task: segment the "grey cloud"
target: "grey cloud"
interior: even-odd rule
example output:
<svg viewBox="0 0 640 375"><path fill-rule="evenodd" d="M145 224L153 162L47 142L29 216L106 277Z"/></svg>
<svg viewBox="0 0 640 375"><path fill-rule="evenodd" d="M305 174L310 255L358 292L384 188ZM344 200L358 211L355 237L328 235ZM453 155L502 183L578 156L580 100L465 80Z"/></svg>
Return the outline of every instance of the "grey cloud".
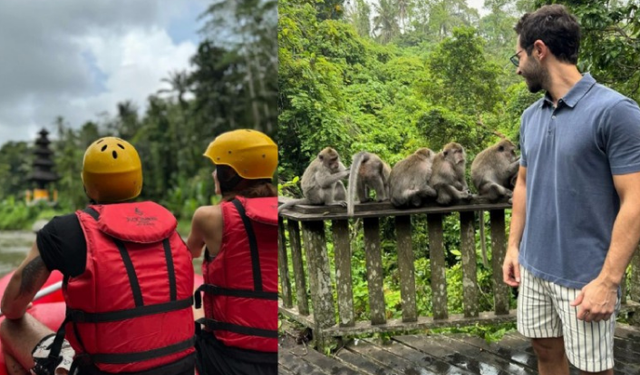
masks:
<svg viewBox="0 0 640 375"><path fill-rule="evenodd" d="M178 1L146 0L104 0L28 1L0 0L0 145L9 138L34 139L29 132L29 125L45 126L52 124L56 115L65 115L73 125L80 126L79 121L87 121L93 118L75 118L74 114L60 113L61 108L68 104L71 99L97 93L95 73L88 66L79 39L86 35L120 35L135 27L140 28L165 27L173 13L181 10L185 4Z"/></svg>

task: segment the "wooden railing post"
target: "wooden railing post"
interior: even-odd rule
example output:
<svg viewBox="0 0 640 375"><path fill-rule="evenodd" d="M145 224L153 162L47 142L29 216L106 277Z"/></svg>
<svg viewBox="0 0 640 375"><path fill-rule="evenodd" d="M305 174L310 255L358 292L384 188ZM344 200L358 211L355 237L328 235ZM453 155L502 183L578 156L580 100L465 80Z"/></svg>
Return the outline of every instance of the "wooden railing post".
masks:
<svg viewBox="0 0 640 375"><path fill-rule="evenodd" d="M286 239L284 226L282 218L279 218L278 229L279 227L278 256L279 274L282 292L283 306L290 308L292 307L292 296L290 278L288 268L288 262L286 248Z"/></svg>
<svg viewBox="0 0 640 375"><path fill-rule="evenodd" d="M324 221L303 221L302 225L306 254L313 309L313 314L315 327L314 332L314 337L319 350L323 351L327 338L323 334L323 329L333 326L336 322L335 317L335 307L334 303L330 272L330 264L326 244Z"/></svg>
<svg viewBox="0 0 640 375"><path fill-rule="evenodd" d="M336 279L336 286L338 302L338 312L340 320L340 325L347 327L355 325L353 302L352 277L351 266L351 252L349 234L349 224L348 220L333 220L332 225L335 257Z"/></svg>
<svg viewBox="0 0 640 375"><path fill-rule="evenodd" d="M631 274L629 280L629 292L631 300L635 302L640 302L640 249L636 249L635 253L631 261Z"/></svg>
<svg viewBox="0 0 640 375"><path fill-rule="evenodd" d="M396 216L395 221L398 257L398 269L400 280L400 289L402 301L402 318L403 322L413 322L417 321L417 310L416 299L415 280L414 257L412 245L411 230L411 216Z"/></svg>
<svg viewBox="0 0 640 375"><path fill-rule="evenodd" d="M509 298L510 290L509 286L504 283L502 275L502 267L505 256L507 242L505 238L505 210L490 210L490 220L492 259L494 293L495 315L509 315Z"/></svg>
<svg viewBox="0 0 640 375"><path fill-rule="evenodd" d="M385 304L383 288L382 255L381 251L379 227L379 218L363 218L365 251L369 297L370 316L372 324L384 324L386 320Z"/></svg>
<svg viewBox="0 0 640 375"><path fill-rule="evenodd" d="M309 315L309 311L308 300L304 267L302 257L299 222L288 218L288 225L290 245L292 258L292 262L294 273L294 278L296 289L297 306L299 314L306 316Z"/></svg>
<svg viewBox="0 0 640 375"><path fill-rule="evenodd" d="M477 317L479 313L478 302L478 295L477 272L475 242L475 232L474 228L475 214L472 210L471 212L460 212L461 246L462 267L463 277L463 308L465 317Z"/></svg>
<svg viewBox="0 0 640 375"><path fill-rule="evenodd" d="M429 238L431 276L431 281L433 305L433 315L434 319L447 319L448 315L447 308L447 287L445 273L444 246L442 218L442 214L427 214Z"/></svg>

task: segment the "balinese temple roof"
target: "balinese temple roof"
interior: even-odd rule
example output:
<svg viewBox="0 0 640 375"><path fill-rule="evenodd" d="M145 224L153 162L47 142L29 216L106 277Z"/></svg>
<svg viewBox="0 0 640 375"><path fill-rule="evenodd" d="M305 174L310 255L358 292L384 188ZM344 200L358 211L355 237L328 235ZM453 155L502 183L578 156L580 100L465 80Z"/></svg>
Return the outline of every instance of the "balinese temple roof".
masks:
<svg viewBox="0 0 640 375"><path fill-rule="evenodd" d="M43 128L39 133L40 137L35 142L36 145L33 151L36 157L32 164L34 169L28 177L29 180L34 181L42 187L46 183L55 181L59 179L59 177L55 172L51 171L55 164L52 159L53 151L49 149L49 145L51 142L47 139L48 131Z"/></svg>
<svg viewBox="0 0 640 375"><path fill-rule="evenodd" d="M49 171L36 170L31 173L28 178L30 180L49 182L51 182L55 181L59 179L59 177L56 173Z"/></svg>
<svg viewBox="0 0 640 375"><path fill-rule="evenodd" d="M51 160L42 158L38 158L34 160L33 165L36 166L48 167L52 167L56 164Z"/></svg>
<svg viewBox="0 0 640 375"><path fill-rule="evenodd" d="M49 149L45 149L35 148L33 152L33 153L37 155L41 155L47 157L53 154L53 151Z"/></svg>
<svg viewBox="0 0 640 375"><path fill-rule="evenodd" d="M49 145L52 142L47 139L38 138L35 142L36 145L45 146Z"/></svg>

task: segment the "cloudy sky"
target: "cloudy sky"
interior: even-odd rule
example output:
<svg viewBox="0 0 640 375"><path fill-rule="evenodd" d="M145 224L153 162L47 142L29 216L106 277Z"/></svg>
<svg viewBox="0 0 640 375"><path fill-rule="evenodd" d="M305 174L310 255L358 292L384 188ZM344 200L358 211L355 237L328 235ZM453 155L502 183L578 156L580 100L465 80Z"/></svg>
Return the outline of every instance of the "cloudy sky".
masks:
<svg viewBox="0 0 640 375"><path fill-rule="evenodd" d="M10 140L33 140L41 127L54 131L53 122L57 116L63 116L71 127L79 127L86 121L100 119L99 114L106 112L113 116L117 102L131 100L142 108L149 94L169 85L160 81L174 70L191 70L189 59L195 52L201 38L198 32L203 23L196 20L212 0L20 0L0 0L0 145Z"/></svg>

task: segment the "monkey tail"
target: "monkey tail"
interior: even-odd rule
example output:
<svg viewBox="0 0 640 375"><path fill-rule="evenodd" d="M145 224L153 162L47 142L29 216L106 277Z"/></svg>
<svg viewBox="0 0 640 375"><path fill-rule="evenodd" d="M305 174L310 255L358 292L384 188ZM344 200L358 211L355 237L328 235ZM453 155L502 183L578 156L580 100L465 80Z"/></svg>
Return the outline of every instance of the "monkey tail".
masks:
<svg viewBox="0 0 640 375"><path fill-rule="evenodd" d="M301 199L297 199L291 200L283 204L278 207L278 213L289 208L299 204L310 204L310 203L307 198L303 198Z"/></svg>
<svg viewBox="0 0 640 375"><path fill-rule="evenodd" d="M353 216L354 212L355 199L357 186L358 172L362 163L366 158L366 151L361 151L353 156L352 163L350 168L350 172L348 185L347 200L347 212L349 216Z"/></svg>
<svg viewBox="0 0 640 375"><path fill-rule="evenodd" d="M481 246L483 263L486 268L488 268L487 252L486 247L485 229L484 218L484 211L479 211L479 224L480 232Z"/></svg>

